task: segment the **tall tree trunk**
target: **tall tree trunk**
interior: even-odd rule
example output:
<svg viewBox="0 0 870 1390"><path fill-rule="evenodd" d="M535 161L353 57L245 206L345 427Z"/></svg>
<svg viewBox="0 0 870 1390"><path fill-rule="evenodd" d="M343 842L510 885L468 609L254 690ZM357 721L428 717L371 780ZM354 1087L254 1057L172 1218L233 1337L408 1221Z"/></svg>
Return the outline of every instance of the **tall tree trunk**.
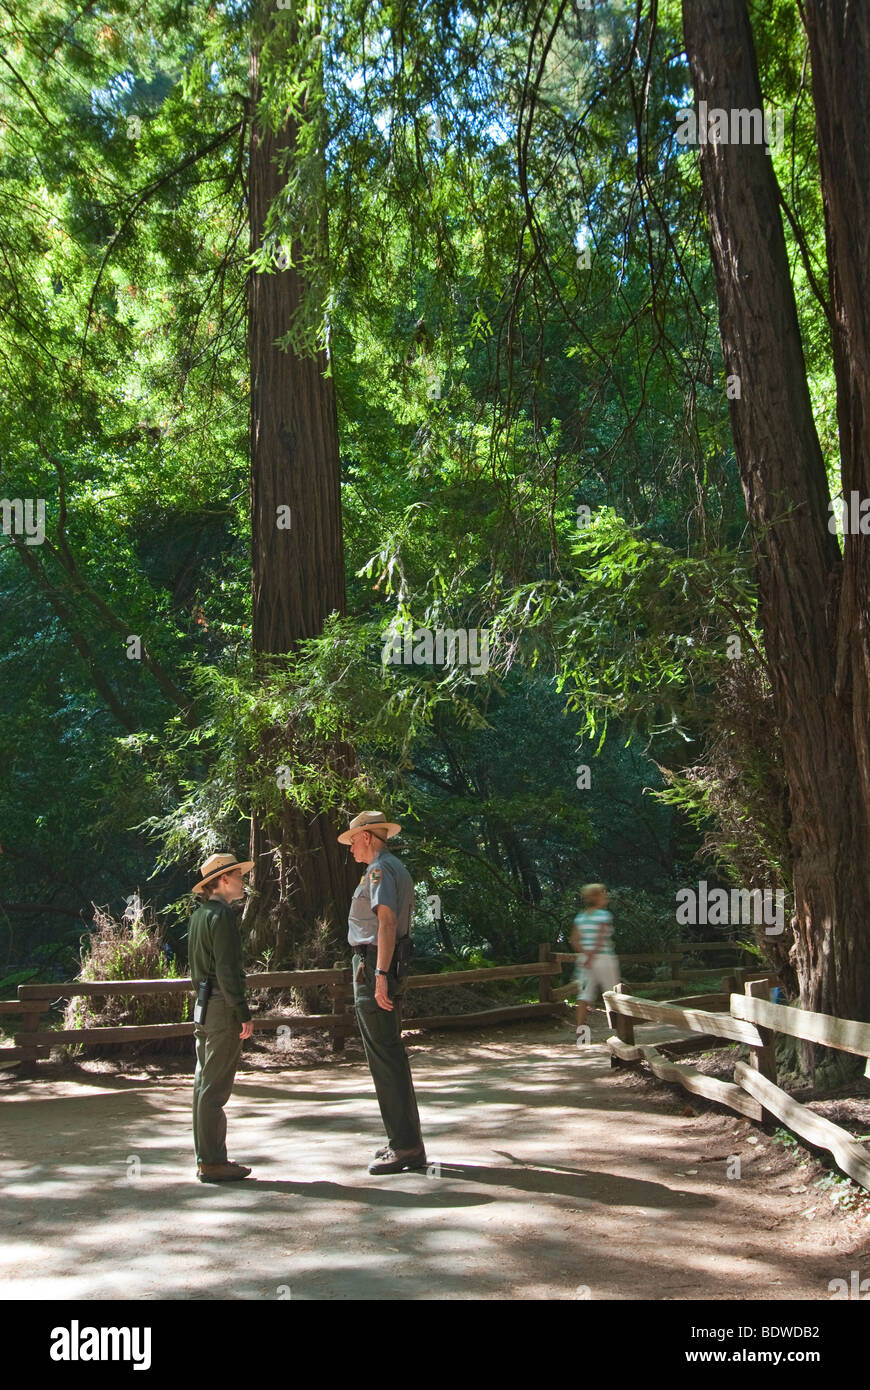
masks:
<svg viewBox="0 0 870 1390"><path fill-rule="evenodd" d="M870 499L870 239L870 104L870 6L851 4L844 0L806 0L805 15L810 48L817 137L825 218L843 493L847 500L853 490ZM864 534L845 534L837 651L838 681L851 682L857 778L870 820L870 540Z"/></svg>
<svg viewBox="0 0 870 1390"><path fill-rule="evenodd" d="M761 618L780 728L788 789L795 896L795 957L803 1007L862 1020L870 1019L870 955L865 917L870 887L868 840L867 729L853 709L853 661L838 658L838 615L843 567L836 538L828 529L828 491L823 460L814 423L772 163L762 144L701 144L701 169L719 301L721 340L726 372L740 377L741 397L730 402L735 449L753 535ZM753 38L745 0L683 0L684 35L697 99L724 110L762 108ZM860 88L839 90L847 126L865 99ZM838 393L849 391L844 346L836 359ZM831 167L826 176L836 182L840 170ZM849 609L856 646L855 612Z"/></svg>
<svg viewBox="0 0 870 1390"><path fill-rule="evenodd" d="M268 681L268 655L291 652L300 640L320 634L324 619L333 611L344 612L345 592L337 421L333 378L326 375L326 353L304 356L274 346L286 333L306 288L299 270L301 247L292 246L290 267L248 277L248 320L251 390L251 475L253 648L262 658L263 681ZM255 891L249 915L254 946L275 944L277 960L298 961L312 938L317 918L328 921L331 931L321 948L333 959L356 874L336 840L339 828L327 814L301 814L293 805L291 788L279 821L253 813L251 841ZM252 249L262 245L268 211L287 181L282 159L295 148L296 124L289 116L275 133L257 112L265 83L260 60L276 66L293 54L294 20L290 13L276 9L273 0L255 0L251 60L251 126L249 172L249 229ZM325 208L313 209L312 223L321 254L326 255Z"/></svg>

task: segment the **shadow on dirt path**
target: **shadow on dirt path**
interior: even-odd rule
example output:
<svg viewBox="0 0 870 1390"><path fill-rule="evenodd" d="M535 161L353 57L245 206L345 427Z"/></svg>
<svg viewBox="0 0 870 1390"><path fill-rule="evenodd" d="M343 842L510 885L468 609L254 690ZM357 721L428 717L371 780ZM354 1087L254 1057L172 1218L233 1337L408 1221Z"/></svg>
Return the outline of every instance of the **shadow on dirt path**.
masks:
<svg viewBox="0 0 870 1390"><path fill-rule="evenodd" d="M565 1024L547 1021L487 1034L412 1034L409 1043L430 1163L425 1173L370 1177L366 1164L383 1137L368 1070L355 1055L300 1069L241 1071L228 1110L230 1155L253 1165L253 1177L240 1185L206 1186L195 1181L189 1122L192 1076L176 1075L136 1081L123 1076L48 1081L2 1078L3 1126L0 1141L2 1288L4 1299L796 1299L825 1299L829 1280L862 1266L854 1229L800 1220L808 1198L790 1191L780 1170L774 1186L764 1177L762 1131L725 1112L686 1113L670 1092L628 1089L599 1042L580 1049ZM728 1180L728 1158L742 1155L742 1180ZM645 1042L671 1030L641 1029Z"/></svg>

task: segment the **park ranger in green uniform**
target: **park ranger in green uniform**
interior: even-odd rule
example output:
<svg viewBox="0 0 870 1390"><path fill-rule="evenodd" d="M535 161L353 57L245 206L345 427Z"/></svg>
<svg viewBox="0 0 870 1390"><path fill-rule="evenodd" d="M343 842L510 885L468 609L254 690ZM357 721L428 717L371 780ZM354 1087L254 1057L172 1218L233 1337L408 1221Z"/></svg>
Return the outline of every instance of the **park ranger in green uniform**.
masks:
<svg viewBox="0 0 870 1390"><path fill-rule="evenodd" d="M387 839L399 833L401 826L388 822L381 811L366 811L356 816L338 841L350 846L354 859L366 867L350 906L348 939L353 951L353 976L356 1013L388 1140L387 1146L378 1150L368 1172L382 1174L425 1168L426 1158L410 1068L401 1035L401 1013L404 984L398 973L398 958L404 954L403 940L409 945L413 898L413 880L402 862L384 847Z"/></svg>
<svg viewBox="0 0 870 1390"><path fill-rule="evenodd" d="M230 1096L241 1053L241 1041L252 1036L253 1025L247 1005L237 910L244 902L245 893L243 877L254 866L252 861L240 863L234 854L214 854L202 866L193 893L201 900L190 917L188 939L189 967L194 990L207 996L203 1020L195 1025L197 1059L193 1091L193 1131L197 1162L197 1176L201 1182L233 1181L246 1178L252 1169L227 1160L225 1105Z"/></svg>

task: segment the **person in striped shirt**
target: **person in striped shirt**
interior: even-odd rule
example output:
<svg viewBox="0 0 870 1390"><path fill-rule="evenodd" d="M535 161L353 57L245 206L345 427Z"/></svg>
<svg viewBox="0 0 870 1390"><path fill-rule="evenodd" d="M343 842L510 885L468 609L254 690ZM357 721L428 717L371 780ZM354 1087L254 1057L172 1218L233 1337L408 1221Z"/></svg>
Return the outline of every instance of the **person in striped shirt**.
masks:
<svg viewBox="0 0 870 1390"><path fill-rule="evenodd" d="M620 979L620 965L612 943L613 917L606 909L609 898L606 888L601 882L584 885L582 892L584 909L575 916L572 934L572 945L577 954L574 978L578 984L577 1025L578 1037L585 1034L589 1003L605 990L614 988Z"/></svg>

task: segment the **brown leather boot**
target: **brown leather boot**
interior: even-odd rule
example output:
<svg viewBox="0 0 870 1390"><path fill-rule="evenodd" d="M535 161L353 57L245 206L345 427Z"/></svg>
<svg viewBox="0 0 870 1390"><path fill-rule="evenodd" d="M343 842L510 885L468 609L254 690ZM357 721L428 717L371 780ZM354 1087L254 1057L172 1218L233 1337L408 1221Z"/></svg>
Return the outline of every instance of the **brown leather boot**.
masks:
<svg viewBox="0 0 870 1390"><path fill-rule="evenodd" d="M197 1176L201 1182L214 1182L237 1181L245 1178L252 1172L251 1168L232 1162L214 1165L200 1164Z"/></svg>

